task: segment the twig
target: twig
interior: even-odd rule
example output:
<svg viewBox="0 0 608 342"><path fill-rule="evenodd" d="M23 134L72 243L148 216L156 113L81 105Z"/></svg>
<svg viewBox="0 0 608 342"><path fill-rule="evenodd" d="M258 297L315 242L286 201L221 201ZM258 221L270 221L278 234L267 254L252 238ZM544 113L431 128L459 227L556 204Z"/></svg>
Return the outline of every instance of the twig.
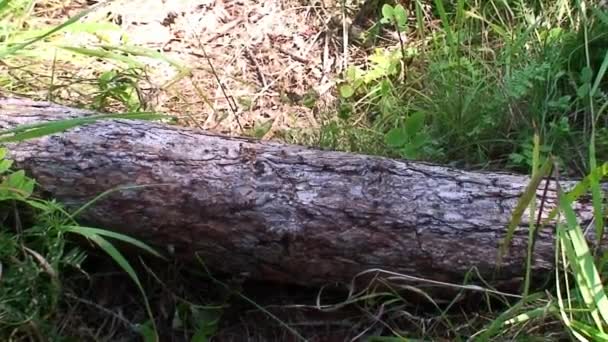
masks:
<svg viewBox="0 0 608 342"><path fill-rule="evenodd" d="M267 87L267 83L264 75L262 72L258 62L251 52L249 48L250 47L244 46L244 53L245 55L251 62L254 65L256 73L263 87Z"/></svg>
<svg viewBox="0 0 608 342"><path fill-rule="evenodd" d="M291 57L295 60L304 64L308 64L309 62L310 61L293 53L281 47L278 47L278 50L282 53L287 55Z"/></svg>

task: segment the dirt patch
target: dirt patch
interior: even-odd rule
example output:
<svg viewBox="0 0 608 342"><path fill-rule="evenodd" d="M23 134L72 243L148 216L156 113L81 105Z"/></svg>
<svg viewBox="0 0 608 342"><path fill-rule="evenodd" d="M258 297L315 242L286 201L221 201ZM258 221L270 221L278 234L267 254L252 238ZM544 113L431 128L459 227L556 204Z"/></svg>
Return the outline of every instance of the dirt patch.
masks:
<svg viewBox="0 0 608 342"><path fill-rule="evenodd" d="M319 125L320 115L335 106L335 78L342 70L344 52L341 44L342 10L340 3L334 4L300 0L281 1L233 0L194 0L172 1L121 0L96 5L89 18L114 23L121 30L103 34L103 38L93 42L90 35L73 34L69 39L72 45L89 46L134 46L161 53L175 64L159 58L136 57L146 65L147 78L152 84L143 92L149 107L182 117L182 124L224 133L254 135L261 138L279 137L287 130L294 128L314 128ZM70 8L57 14L74 14L88 4L75 1Z"/></svg>

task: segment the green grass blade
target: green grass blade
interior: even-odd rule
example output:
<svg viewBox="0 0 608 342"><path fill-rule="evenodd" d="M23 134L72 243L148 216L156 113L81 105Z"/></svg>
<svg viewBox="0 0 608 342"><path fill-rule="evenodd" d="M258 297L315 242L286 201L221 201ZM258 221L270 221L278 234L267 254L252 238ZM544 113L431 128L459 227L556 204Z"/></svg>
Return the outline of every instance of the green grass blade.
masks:
<svg viewBox="0 0 608 342"><path fill-rule="evenodd" d="M465 18L465 13L464 9L466 2L465 0L459 0L457 1L456 10L456 16L455 21L457 30L462 26L464 18Z"/></svg>
<svg viewBox="0 0 608 342"><path fill-rule="evenodd" d="M155 50L137 46L131 46L123 45L125 46L104 45L100 45L100 47L109 50L115 50L130 54L135 56L139 56L153 58L158 59L164 61L168 63L174 67L179 70L187 70L187 68L177 61L173 59L168 57L164 54Z"/></svg>
<svg viewBox="0 0 608 342"><path fill-rule="evenodd" d="M86 119L80 120L75 120L56 122L51 122L39 127L20 133L15 134L11 136L7 137L0 138L0 142L15 142L27 140L52 134L65 131L71 128L82 125L88 123L94 122L94 120Z"/></svg>
<svg viewBox="0 0 608 342"><path fill-rule="evenodd" d="M60 46L60 48L76 53L91 57L101 58L106 59L112 59L124 63L130 67L135 68L140 68L144 67L144 64L130 57L107 50L103 49L94 49L79 47L64 46Z"/></svg>
<svg viewBox="0 0 608 342"><path fill-rule="evenodd" d="M508 320L503 323L506 325L513 325L523 323L537 318L546 316L548 312L549 313L558 311L551 305L551 301L547 303L549 304L541 307L534 308L530 310L520 314L515 317Z"/></svg>
<svg viewBox="0 0 608 342"><path fill-rule="evenodd" d="M502 259L507 252L516 228L518 227L525 211L528 207L531 201L536 199L536 192L539 185L542 180L550 171L552 164L552 159L548 157L543 166L539 169L538 173L533 176L530 181L519 200L514 210L507 228L506 235L501 244L498 259L498 265L500 266Z"/></svg>
<svg viewBox="0 0 608 342"><path fill-rule="evenodd" d="M591 339L591 341L608 341L608 334L605 333L589 325L579 321L572 321L571 323L572 327L576 329L580 333Z"/></svg>
<svg viewBox="0 0 608 342"><path fill-rule="evenodd" d="M591 185L591 178L594 173L599 181L608 175L608 161L602 165L596 168L588 175L576 184L566 195L569 201L573 202L585 194L589 189ZM543 221L541 227L546 225L552 220L556 218L559 211L559 207L555 207L555 208L551 210L547 216Z"/></svg>
<svg viewBox="0 0 608 342"><path fill-rule="evenodd" d="M529 206L529 218L530 216L529 224L528 247L526 259L526 270L525 275L523 297L526 298L528 294L530 286L533 250L533 244L537 227L534 219L536 212L536 201L531 199ZM538 134L534 134L534 142L532 158L532 178L534 178L539 171L540 161L540 138Z"/></svg>
<svg viewBox="0 0 608 342"><path fill-rule="evenodd" d="M565 267L559 267L561 259L562 266L567 264L566 254L564 244L565 239L564 237L565 233L562 228L562 225L558 224L556 228L555 255L555 277L557 304L559 314L555 316L560 318L566 327L570 328L572 319L571 314L572 313L571 306L571 293L569 283L569 277L566 273ZM564 279L564 290L561 289L562 287L560 279ZM561 272L565 275L563 277L559 276ZM566 307L566 302L568 305L568 310Z"/></svg>
<svg viewBox="0 0 608 342"><path fill-rule="evenodd" d="M604 322L600 322L598 317L595 317L596 323L599 329L602 329L603 324L608 324L608 298L605 293L599 273L595 266L593 258L583 233L577 221L575 212L572 208L572 203L562 192L560 194L559 206L566 219L566 232L569 239L565 242L566 250L570 249L568 255L570 259L570 264L575 270L575 276L581 293L593 315L598 312Z"/></svg>
<svg viewBox="0 0 608 342"><path fill-rule="evenodd" d="M488 25L499 35L504 39L508 38L509 36L507 31L499 25L496 24L488 20L477 13L471 10L465 12L468 18L469 17L476 19L483 22Z"/></svg>
<svg viewBox="0 0 608 342"><path fill-rule="evenodd" d="M10 46L4 49L0 49L0 59L4 58L17 52L35 43L45 39L66 27L74 23L82 18L92 11L96 6L90 8L79 13L75 16L69 19L63 23L51 29L45 33L27 41Z"/></svg>
<svg viewBox="0 0 608 342"><path fill-rule="evenodd" d="M603 205L603 197L599 179L597 173L591 173L590 184L591 191L592 197L592 203L594 210L594 221L595 225L596 241L598 248L601 244L602 240L604 236L604 219L602 207ZM592 162L592 166L595 166L596 162ZM594 149L590 148L595 156Z"/></svg>
<svg viewBox="0 0 608 342"><path fill-rule="evenodd" d="M418 33L421 40L425 37L424 31L425 33L424 14L422 8L423 6L420 0L415 0L415 12L417 27Z"/></svg>
<svg viewBox="0 0 608 342"><path fill-rule="evenodd" d="M119 187L112 189L107 190L98 195L94 198L86 203L69 215L70 219L74 219L76 217L82 212L95 203L105 197L115 192L127 190L131 190L145 188L150 187L163 186L167 186L172 184L164 183L160 183L156 184L147 184L143 185L125 186Z"/></svg>
<svg viewBox="0 0 608 342"><path fill-rule="evenodd" d="M597 74L593 85L591 89L590 96L593 97L596 93L598 90L608 68L608 52L607 50L603 60L603 61Z"/></svg>
<svg viewBox="0 0 608 342"><path fill-rule="evenodd" d="M0 2L0 15L4 9L8 6L10 0L3 0L1 1Z"/></svg>
<svg viewBox="0 0 608 342"><path fill-rule="evenodd" d="M60 122L67 122L71 121L84 122L89 120L114 119L122 119L145 120L151 120L167 118L168 117L160 113L148 112L126 112L128 113L106 114L94 115L90 116L74 118L70 119L60 120L38 123L20 125L16 127L2 131L0 131L0 135L12 134L26 131L32 129L42 128L49 123Z"/></svg>
<svg viewBox="0 0 608 342"><path fill-rule="evenodd" d="M509 321L515 317L520 316L516 313L524 308L524 300L520 300L506 310L501 313L498 317L494 318L485 331L476 337L473 341L492 341L492 338L500 332L502 327ZM535 300L541 298L542 294L540 293L536 293L529 296L529 300Z"/></svg>
<svg viewBox="0 0 608 342"><path fill-rule="evenodd" d="M151 254L157 257L164 259L162 255L152 248L146 244L136 239L130 237L126 235L107 230L96 228L87 227L79 226L64 226L64 229L67 231L79 234L83 236L97 235L111 238L125 242L146 251Z"/></svg>
<svg viewBox="0 0 608 342"><path fill-rule="evenodd" d="M443 0L434 0L435 4L441 20L446 36L448 44L453 50L455 52L457 48L457 41L455 37L454 33L450 25L449 17L448 17L447 13L443 4Z"/></svg>
<svg viewBox="0 0 608 342"><path fill-rule="evenodd" d="M154 322L154 318L146 293L135 271L126 259L114 246L101 236L94 233L80 230L80 232L75 232L84 236L94 242L112 258L129 276L137 286L143 297L146 308L152 324L156 336L155 340L158 341L158 335L156 326ZM83 228L82 226L77 228Z"/></svg>
<svg viewBox="0 0 608 342"><path fill-rule="evenodd" d="M154 120L166 118L167 116L156 113L124 113L122 114L115 114L101 115L86 117L62 120L18 126L18 127L0 132L0 142L17 142L62 132L75 127L106 119L121 119L144 120Z"/></svg>
<svg viewBox="0 0 608 342"><path fill-rule="evenodd" d="M591 9L593 13L603 24L608 25L608 12L605 12L594 6Z"/></svg>
<svg viewBox="0 0 608 342"><path fill-rule="evenodd" d="M576 252L571 241L571 237L568 232L569 226L560 222L558 230L559 232L558 237L563 244L565 254L575 279L576 288L581 296L584 305L584 309L588 311L596 325L601 325L601 318L596 308L594 308L592 291L587 285L583 275L584 270L581 269L581 265L577 258ZM573 316L568 319L568 324L569 326L573 320ZM569 304L572 305L572 298L569 298Z"/></svg>

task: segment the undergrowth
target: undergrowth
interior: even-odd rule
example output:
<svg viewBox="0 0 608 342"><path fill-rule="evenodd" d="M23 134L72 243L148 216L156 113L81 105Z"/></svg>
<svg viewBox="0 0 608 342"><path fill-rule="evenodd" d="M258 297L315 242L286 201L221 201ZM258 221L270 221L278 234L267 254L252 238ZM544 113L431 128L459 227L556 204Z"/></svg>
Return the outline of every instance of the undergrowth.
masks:
<svg viewBox="0 0 608 342"><path fill-rule="evenodd" d="M353 65L344 73L339 88L339 111L322 126L315 144L321 147L415 160L424 160L473 169L515 170L532 173L531 184L516 208L501 251L506 254L513 231L526 211L533 218L537 209L536 190L543 179L551 179L558 190L560 205L547 214L551 219L562 218L556 232L556 260L557 272L550 292L531 293L531 257L526 266L526 283L519 301L506 301L508 309L478 326L479 330L464 336L448 325L454 339L493 340L541 338L551 340L568 337L580 341L607 341L608 304L602 282L607 256L597 245L587 246L584 232L592 228L597 236L604 236L605 216L604 190L600 185L606 174L608 119L607 115L608 13L606 7L598 2L541 1L525 2L488 1L482 2L461 0L449 3L438 0L431 3L412 1L409 8L397 4L378 6L376 21L398 37L392 45L372 48L364 65ZM580 227L573 209L573 200L589 194L595 211L593 227ZM574 189L561 189L558 175L584 178ZM533 252L533 242L545 221L530 222L530 257ZM545 330L539 327L556 322L562 323L564 337L556 327ZM378 34L377 26L372 26L368 34ZM426 24L433 19L440 24L433 26ZM470 319L468 329L477 325Z"/></svg>
<svg viewBox="0 0 608 342"><path fill-rule="evenodd" d="M597 133L606 133L605 94L607 82L598 76L604 61L608 26L605 8L582 3L577 5L566 1L546 2L460 1L449 5L437 0L430 4L415 0L409 9L398 6L405 13L397 14L389 4L377 13L386 31L398 32L405 37L393 45L377 48L371 52L364 66L352 65L345 73L340 88L340 112L324 126L316 143L323 147L444 163L450 163L469 168L509 169L527 172L531 166L532 141L535 134L541 137L541 151L559 158L566 172L582 176L588 171L587 145L591 138L591 124L588 113L589 81L598 79L592 98L597 105L596 150L600 159L608 157L605 136ZM433 29L427 23L430 19L437 19L441 23ZM586 6L584 19L579 6Z"/></svg>
<svg viewBox="0 0 608 342"><path fill-rule="evenodd" d="M103 250L125 270L139 286L143 293L139 280L133 269L121 253L107 239L116 239L139 247L155 255L161 256L145 244L123 235L95 228L80 226L75 220L76 213L69 213L56 201L37 198L33 195L35 181L25 175L24 171L11 171L12 161L6 158L7 149L0 149L0 203L2 220L0 227L0 339L8 341L29 340L57 340L60 336L57 327L51 323L57 321L58 307L62 297L62 284L65 274L71 271L83 271L81 265L86 257L86 252L70 241L69 236L80 236L95 244Z"/></svg>

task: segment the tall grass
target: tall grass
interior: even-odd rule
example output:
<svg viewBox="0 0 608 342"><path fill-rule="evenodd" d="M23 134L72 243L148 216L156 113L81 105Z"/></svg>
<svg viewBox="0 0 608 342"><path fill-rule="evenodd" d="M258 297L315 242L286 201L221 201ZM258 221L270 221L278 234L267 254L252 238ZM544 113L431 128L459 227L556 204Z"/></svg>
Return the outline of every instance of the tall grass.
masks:
<svg viewBox="0 0 608 342"><path fill-rule="evenodd" d="M450 2L435 0L431 3L415 2L411 9L409 50L414 60L406 70L409 75L404 82L394 77L399 73L399 48L397 43L383 48L396 53L379 60L375 53L369 60L369 67L345 74L343 84L354 89L341 96L341 114L329 121L323 132L333 132L339 126L343 135L331 141L319 140L320 145L331 143L336 148L456 164L466 167L504 169L527 171L532 167L535 134L540 137L540 153L550 153L560 160L560 171L583 177L593 161L586 156L590 142L600 159L608 158L606 138L593 139L594 132L606 132L606 117L597 114L598 109L607 110L602 97L607 88L601 65L604 59L607 23L605 9L587 3L586 11L565 1L550 2L464 1ZM428 137L413 155L395 142L393 129L406 126L408 118L421 112L425 118L421 133ZM373 140L380 142L365 151L366 144L354 145L345 138L354 133L360 140ZM594 120L582 113L590 107L589 98L596 102ZM584 94L587 87L594 92L589 97ZM435 19L438 24L430 25L428 18ZM396 70L378 75L378 70Z"/></svg>

